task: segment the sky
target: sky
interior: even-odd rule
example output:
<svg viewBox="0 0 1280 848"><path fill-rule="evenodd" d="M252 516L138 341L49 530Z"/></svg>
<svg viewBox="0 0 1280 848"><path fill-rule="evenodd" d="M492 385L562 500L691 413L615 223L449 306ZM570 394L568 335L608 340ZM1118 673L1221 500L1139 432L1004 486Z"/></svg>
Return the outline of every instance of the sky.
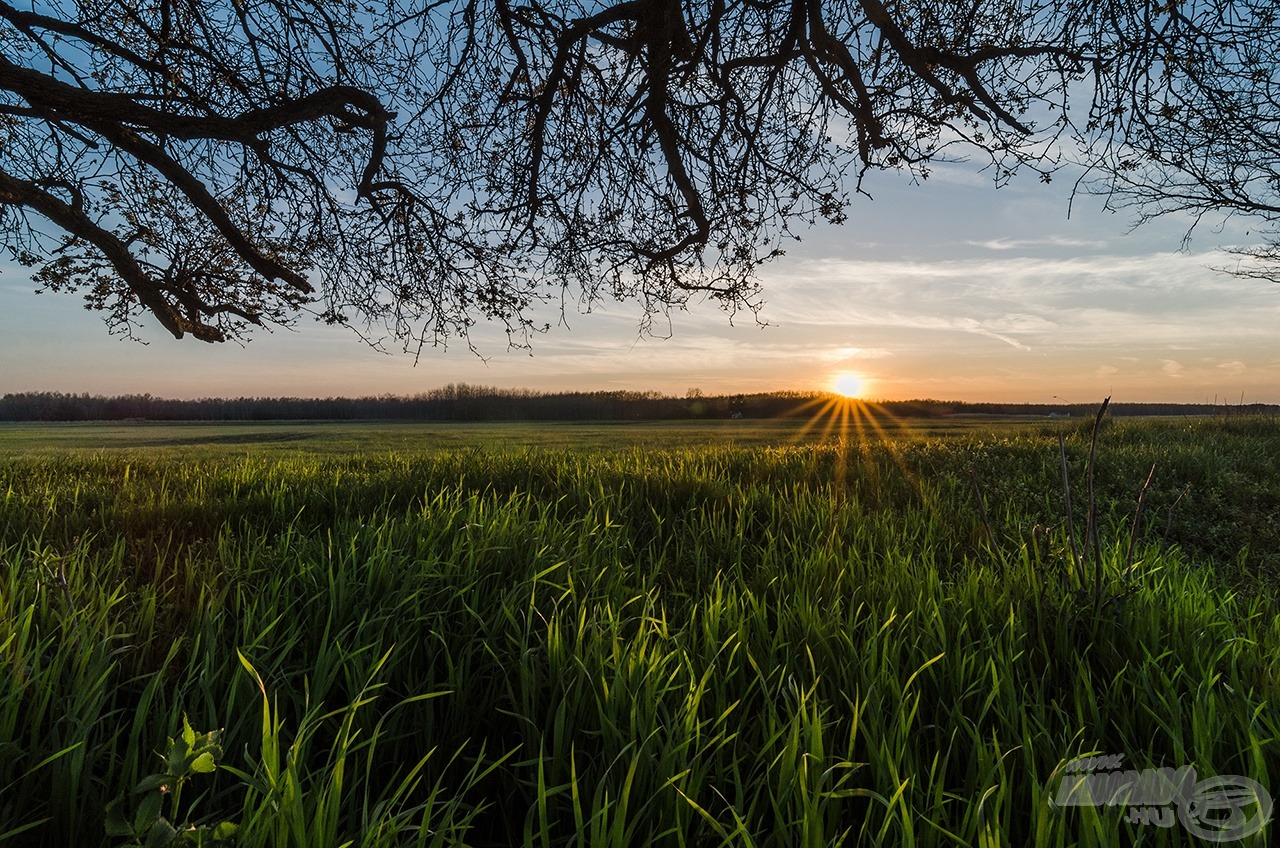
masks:
<svg viewBox="0 0 1280 848"><path fill-rule="evenodd" d="M705 302L673 315L658 338L639 333L639 307L614 302L577 315L534 339L533 351L508 351L503 333L482 326L473 338L480 357L461 344L425 350L420 357L373 351L348 330L301 320L295 328L259 331L246 346L173 339L152 320L140 333L148 344L114 338L76 295L35 294L26 268L0 263L0 392L45 391L103 394L149 393L161 397L264 396L318 397L416 393L451 383L545 390L654 390L680 395L695 387L707 394L828 389L840 373L858 374L867 398L1092 404L1109 395L1121 402L1280 402L1280 285L1234 277L1219 270L1235 263L1220 247L1252 241L1244 223L1206 221L1183 244L1189 221L1170 218L1131 231L1129 217L1103 211L1100 198L1070 198L1070 176L1045 186L1032 173L999 190L971 165L938 165L929 181L915 186L899 174L875 174L865 184L875 199L855 198L844 226L812 229L781 258L763 267L763 328L749 315L729 316Z"/></svg>

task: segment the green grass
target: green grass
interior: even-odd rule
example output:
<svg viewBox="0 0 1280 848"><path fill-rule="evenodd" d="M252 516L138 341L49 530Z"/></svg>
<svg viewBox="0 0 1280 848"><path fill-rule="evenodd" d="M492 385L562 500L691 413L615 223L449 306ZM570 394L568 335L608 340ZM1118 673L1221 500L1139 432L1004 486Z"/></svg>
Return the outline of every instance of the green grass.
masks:
<svg viewBox="0 0 1280 848"><path fill-rule="evenodd" d="M1280 613L1280 423L1242 419L1112 424L1101 431L1097 482L1104 589L1074 566L1065 529L1057 430L1041 424L793 443L796 425L732 422L668 425L170 425L0 428L0 816L0 845L107 845L106 809L123 810L139 838L162 814L174 824L234 823L236 845L741 845L1176 845L1196 842L1184 829L1129 825L1115 809L1050 808L1065 762L1084 753L1125 754L1127 767L1195 765L1200 775L1242 774L1280 793ZM1066 430L1077 531L1082 532L1087 429ZM1133 580L1124 580L1135 497L1153 461L1158 466L1135 547ZM218 760L212 772L174 753L186 718ZM980 516L969 471L985 504L991 535Z"/></svg>

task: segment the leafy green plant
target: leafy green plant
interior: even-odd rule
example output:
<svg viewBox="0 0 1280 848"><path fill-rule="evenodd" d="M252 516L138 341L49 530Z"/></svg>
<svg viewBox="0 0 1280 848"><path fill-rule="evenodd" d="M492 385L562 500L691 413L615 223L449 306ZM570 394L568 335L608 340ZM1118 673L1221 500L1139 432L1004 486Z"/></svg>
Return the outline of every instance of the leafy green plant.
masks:
<svg viewBox="0 0 1280 848"><path fill-rule="evenodd" d="M196 775L211 774L218 768L217 760L221 755L218 731L196 733L184 715L182 733L175 739L170 739L164 759L165 771L147 775L132 788L133 804L130 812L123 796L109 803L106 810L106 829L109 836L123 838L122 846L145 848L159 848L179 844L210 846L230 843L237 833L238 825L227 820L210 825L177 824L172 821L182 815L182 796L185 785Z"/></svg>

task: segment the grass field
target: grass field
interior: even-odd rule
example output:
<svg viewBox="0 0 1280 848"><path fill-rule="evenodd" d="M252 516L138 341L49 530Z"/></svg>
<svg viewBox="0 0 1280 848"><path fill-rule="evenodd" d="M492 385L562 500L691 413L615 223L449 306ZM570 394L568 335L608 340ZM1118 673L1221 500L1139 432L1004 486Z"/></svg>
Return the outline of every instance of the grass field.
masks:
<svg viewBox="0 0 1280 848"><path fill-rule="evenodd" d="M206 457L213 451L233 455L300 452L329 455L411 453L465 449L585 449L615 452L620 450L722 447L777 447L838 441L838 435L827 427L827 420L768 420L654 421L561 423L431 423L367 422L169 423L147 422L115 424L17 424L0 422L0 451L9 456L136 449L150 456L160 451L189 453L195 447ZM901 421L877 418L877 428L901 438L916 439L970 432L989 432L994 425L1005 431L1042 428L1046 420L1029 418L991 419L961 417L922 421Z"/></svg>
<svg viewBox="0 0 1280 848"><path fill-rule="evenodd" d="M1095 470L1097 549L1085 544L1090 422L977 422L824 435L791 422L466 426L342 424L0 426L0 845L234 844L248 846L431 845L498 846L1203 845L1186 827L1130 823L1125 808L1051 805L1069 761L1084 754L1123 755L1126 768L1194 766L1199 777L1238 775L1280 792L1280 421L1241 419L1103 422ZM1075 541L1068 529L1058 434L1064 435ZM1136 500L1153 463L1157 469L1135 525ZM1267 829L1236 844L1269 844Z"/></svg>

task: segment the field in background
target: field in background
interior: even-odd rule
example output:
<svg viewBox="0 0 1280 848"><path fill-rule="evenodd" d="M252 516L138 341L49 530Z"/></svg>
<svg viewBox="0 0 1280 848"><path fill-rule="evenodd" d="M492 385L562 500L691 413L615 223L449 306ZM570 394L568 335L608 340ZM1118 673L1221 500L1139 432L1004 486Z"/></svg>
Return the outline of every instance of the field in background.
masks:
<svg viewBox="0 0 1280 848"><path fill-rule="evenodd" d="M227 454L301 452L318 454L381 453L468 449L641 449L716 446L769 447L839 441L842 433L824 420L817 423L801 419L735 420L703 421L578 422L487 422L465 423L375 422L151 423L0 423L0 455L18 455L67 450L135 449L141 452L202 450ZM1000 418L964 417L899 420L879 416L874 429L843 434L845 439L877 438L878 432L916 439L962 432L1051 426L1044 418Z"/></svg>
<svg viewBox="0 0 1280 848"><path fill-rule="evenodd" d="M0 844L165 844L170 825L203 824L205 845L361 845L1031 845L1200 844L1184 829L1125 823L1122 808L1050 808L1065 762L1084 753L1123 754L1126 767L1195 765L1200 775L1241 774L1280 794L1280 424L1271 418L1104 422L1097 458L1098 559L1083 554L1089 421L962 422L827 434L786 421L514 425L509 424L0 425ZM1077 549L1069 535L1057 434L1064 434ZM1135 500L1153 462L1157 468L1135 531Z"/></svg>

